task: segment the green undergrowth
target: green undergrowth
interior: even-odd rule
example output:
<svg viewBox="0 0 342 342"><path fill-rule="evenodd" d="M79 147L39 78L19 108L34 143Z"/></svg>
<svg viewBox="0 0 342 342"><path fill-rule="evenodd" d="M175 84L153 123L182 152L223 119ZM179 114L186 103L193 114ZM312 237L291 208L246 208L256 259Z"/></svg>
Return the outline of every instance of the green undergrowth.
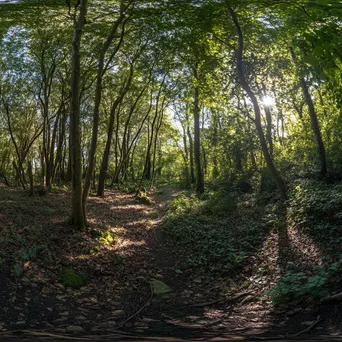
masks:
<svg viewBox="0 0 342 342"><path fill-rule="evenodd" d="M22 276L23 272L23 264L28 261L34 261L39 257L49 252L46 239L42 237L44 233L42 226L38 224L28 225L24 226L20 223L9 222L7 226L3 227L0 236L0 265L10 262L17 277L18 276Z"/></svg>
<svg viewBox="0 0 342 342"><path fill-rule="evenodd" d="M115 233L110 230L92 229L90 232L91 237L97 240L101 243L105 245L107 245L116 244L118 241L118 237Z"/></svg>
<svg viewBox="0 0 342 342"><path fill-rule="evenodd" d="M342 263L342 258L341 260L332 264L326 264L322 266L317 266L313 268L313 274L308 274L304 272L296 272L290 271L286 272L276 286L270 291L266 292L274 304L280 304L303 298L319 299L329 294L329 288L333 286L334 282L340 271Z"/></svg>
<svg viewBox="0 0 342 342"><path fill-rule="evenodd" d="M287 204L287 218L288 226L293 227L303 234L311 238L313 244L317 246L321 253L319 257L323 265L311 265L311 267L301 265L300 260L294 267L290 267L280 280L274 289L268 293L271 299L275 303L281 303L305 297L316 299L322 298L330 292L335 291L341 281L342 261L342 184L329 184L323 181L304 179L300 179L294 182Z"/></svg>
<svg viewBox="0 0 342 342"><path fill-rule="evenodd" d="M61 284L62 284L66 287L70 287L74 289L78 289L85 285L87 281L88 277L86 275L80 274L79 274L72 269L70 268L64 268L66 269L62 269L59 280Z"/></svg>
<svg viewBox="0 0 342 342"><path fill-rule="evenodd" d="M328 184L322 181L304 180L298 180L294 185L288 204L288 222L304 233L310 236L321 249L328 255L333 258L340 258L342 253L342 184Z"/></svg>
<svg viewBox="0 0 342 342"><path fill-rule="evenodd" d="M181 194L170 203L166 219L165 230L168 237L186 250L185 257L186 261L183 268L198 271L204 271L223 272L236 270L240 268L251 253L258 247L265 237L268 229L263 221L259 219L261 215L251 196L246 195L240 198L237 193L219 192L206 192L199 198L194 195Z"/></svg>

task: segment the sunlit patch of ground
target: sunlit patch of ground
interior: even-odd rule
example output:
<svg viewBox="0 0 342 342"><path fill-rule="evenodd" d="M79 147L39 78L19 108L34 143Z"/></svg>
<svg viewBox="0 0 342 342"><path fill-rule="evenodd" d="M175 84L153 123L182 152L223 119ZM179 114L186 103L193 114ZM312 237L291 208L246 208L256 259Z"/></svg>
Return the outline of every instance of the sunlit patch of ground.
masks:
<svg viewBox="0 0 342 342"><path fill-rule="evenodd" d="M16 254L23 247L34 247L34 240L46 247L37 252L35 260L19 260L28 283L22 283L19 276L7 275L12 287L9 292L0 292L0 303L4 313L0 320L7 329L29 328L51 331L58 329L58 334L68 334L71 325L86 334L110 333L121 328L120 324L143 308L137 315L126 323L124 327L135 333L156 334L161 335L166 333L180 335L189 331L200 336L205 334L246 333L253 335L267 332L274 323L274 308L271 303L260 300L265 290L272 289L277 283L285 270L282 256L293 254L306 267L320 263L321 254L316 245L308 237L289 228L286 241L275 231L268 234L259 249L246 263L246 267L240 273L197 283L193 283L191 278L175 272L185 257L175 253L172 243L164 239L162 226L165 204L172 196L171 192L154 199L156 206L146 206L135 202L133 195L107 192L105 198L91 197L88 204L90 229L109 230L119 237L110 243L92 237L89 231L79 232L67 224L70 207L70 197L68 192L53 193L41 198L30 198L19 191L5 190L0 195L0 223L3 229L12 221L18 240L10 240L9 248ZM66 288L60 283L59 276L62 268L70 268L89 277L86 285L79 289ZM172 291L167 299L151 298L149 282L152 278L161 280L170 285ZM196 308L191 305L223 299L222 301ZM287 319L277 320L279 326L286 326ZM235 301L231 300L236 294L246 293ZM5 249L2 243L0 252ZM0 237L4 237L2 228ZM39 232L39 225L44 229ZM159 331L154 325L159 324Z"/></svg>
<svg viewBox="0 0 342 342"><path fill-rule="evenodd" d="M301 264L307 266L307 267L318 266L322 265L322 257L323 255L321 250L310 236L300 232L294 227L289 226L288 230L289 244L291 247L293 252L297 257Z"/></svg>

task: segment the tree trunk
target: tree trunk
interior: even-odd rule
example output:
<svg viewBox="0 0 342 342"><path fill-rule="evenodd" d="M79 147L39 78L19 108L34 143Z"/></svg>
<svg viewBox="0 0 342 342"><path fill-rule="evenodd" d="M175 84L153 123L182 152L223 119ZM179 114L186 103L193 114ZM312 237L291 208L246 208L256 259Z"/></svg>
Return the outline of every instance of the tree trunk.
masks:
<svg viewBox="0 0 342 342"><path fill-rule="evenodd" d="M30 196L34 196L34 187L33 176L32 165L31 161L28 161L28 172L30 187Z"/></svg>
<svg viewBox="0 0 342 342"><path fill-rule="evenodd" d="M266 117L266 124L267 122L266 129L266 138L268 143L270 155L273 156L273 146L272 127L272 117L270 108L268 106L264 105L264 109ZM264 97L268 96L267 95L267 91L264 82L262 82L262 92Z"/></svg>
<svg viewBox="0 0 342 342"><path fill-rule="evenodd" d="M119 119L120 105L128 91L131 85L132 80L134 72L133 64L131 65L129 78L128 79L123 86L121 91L119 95L113 104L111 109L108 128L107 135L107 139L105 148L102 159L99 177L97 196L104 197L105 182L109 163L109 158L112 141L113 137L115 120L116 118L116 136L118 135L119 123ZM115 139L115 143L118 144L118 139Z"/></svg>
<svg viewBox="0 0 342 342"><path fill-rule="evenodd" d="M59 121L59 127L56 156L52 173L52 178L54 183L55 182L57 170L59 171L59 179L62 179L61 174L63 169L62 165L63 159L63 147L65 138L66 124L66 117L65 108L63 107L62 113L61 117ZM65 148L66 150L66 145Z"/></svg>
<svg viewBox="0 0 342 342"><path fill-rule="evenodd" d="M186 127L185 124L182 124L183 132L183 136L184 154L184 167L185 185L187 187L189 187L190 183L189 166L189 155L187 139Z"/></svg>
<svg viewBox="0 0 342 342"><path fill-rule="evenodd" d="M187 133L189 141L190 161L190 172L191 184L195 184L196 180L195 181L194 163L194 156L193 139L190 131L190 127L188 125L187 129Z"/></svg>
<svg viewBox="0 0 342 342"><path fill-rule="evenodd" d="M300 82L301 86L307 106L308 106L310 119L313 131L315 135L319 153L321 166L321 174L324 176L327 172L326 153L324 143L321 134L319 124L316 113L314 105L310 94L309 89L303 76L300 76ZM296 66L298 66L298 62L293 48L291 45L290 50L293 61Z"/></svg>
<svg viewBox="0 0 342 342"><path fill-rule="evenodd" d="M201 152L200 129L200 119L199 96L199 88L198 84L199 80L198 73L197 64L194 68L194 76L196 84L194 91L194 156L196 167L196 192L201 195L204 191L204 180L201 163Z"/></svg>
<svg viewBox="0 0 342 342"><path fill-rule="evenodd" d="M72 45L72 60L71 83L71 95L70 118L70 143L71 161L72 183L72 203L71 224L78 227L80 230L84 229L86 222L84 215L82 203L82 165L81 142L80 111L80 85L81 63L81 56L80 51L82 34L86 22L87 6L87 0L80 0L78 17L76 20L76 14L75 12L74 25L74 33Z"/></svg>
<svg viewBox="0 0 342 342"><path fill-rule="evenodd" d="M286 192L286 188L282 178L277 169L269 152L266 140L264 134L261 122L261 114L258 102L256 97L254 93L248 83L246 79L244 74L243 59L243 54L244 44L243 35L237 16L235 12L231 6L229 0L225 0L228 9L230 13L237 31L238 35L238 40L239 44L238 49L236 53L237 63L237 70L240 83L243 88L249 97L252 103L254 108L256 129L258 134L263 154L269 169L277 185L278 190L282 200L286 200L287 196Z"/></svg>
<svg viewBox="0 0 342 342"><path fill-rule="evenodd" d="M100 54L98 64L97 77L95 93L95 101L93 115L93 122L91 143L89 155L88 160L88 165L84 183L82 202L85 219L86 217L86 202L89 194L93 173L95 162L95 158L98 136L99 117L100 111L100 107L102 96L102 85L103 77L107 69L110 62L114 57L120 46L123 40L124 28L123 25L122 31L121 38L113 53L112 53L105 67L105 57L108 50L115 36L120 25L124 19L125 13L121 2L121 9L119 18L115 21L111 29L111 30L103 44Z"/></svg>
<svg viewBox="0 0 342 342"><path fill-rule="evenodd" d="M55 159L54 154L57 136L57 134L59 123L60 113L62 109L62 104L56 116L53 129L49 155L49 161L47 165L46 175L47 183L47 187L51 187L51 185L53 178L54 165Z"/></svg>
<svg viewBox="0 0 342 342"><path fill-rule="evenodd" d="M215 179L219 177L218 160L217 156L218 136L218 124L219 120L217 116L217 113L213 113L213 123L214 129L212 143L214 153L213 154L213 170L212 175L213 179Z"/></svg>

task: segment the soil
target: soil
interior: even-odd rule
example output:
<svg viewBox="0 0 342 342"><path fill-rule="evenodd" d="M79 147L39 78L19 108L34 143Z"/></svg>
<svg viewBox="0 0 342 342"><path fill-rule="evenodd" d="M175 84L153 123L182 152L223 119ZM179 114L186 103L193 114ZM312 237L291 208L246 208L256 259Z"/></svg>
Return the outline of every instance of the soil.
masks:
<svg viewBox="0 0 342 342"><path fill-rule="evenodd" d="M134 199L134 195L120 192L107 192L104 198L91 197L88 206L90 229L84 232L79 232L67 223L70 199L69 192L60 190L41 197L30 197L23 191L1 187L0 192L0 254L1 258L0 275L0 340L4 341L12 336L37 339L109 340L159 340L174 339L222 341L248 339L315 339L336 340L342 336L342 306L339 302L322 305L318 302L306 302L299 300L283 306L275 306L269 302L260 300L262 289L272 286L278 278L278 271L265 274L263 266L277 263L281 272L281 263L277 262L281 249L278 234L270 234L257 255L253 256L237 280L226 276L206 278L180 272L186 251L175 247L164 233L163 222L167 204L177 193L170 188L164 189L163 193L151 195L152 205L140 203ZM298 257L308 262L315 257L315 249L303 254L303 249L309 242L294 232L287 232L291 241L296 240L291 250L285 248L286 257ZM61 270L68 268L87 276L87 284L79 289L66 288L60 281ZM171 292L163 297L154 296L150 284L150 279L157 279L170 286ZM114 232L118 238L114 241L99 241L92 236L90 231L95 229ZM233 285L245 278L252 284L245 290Z"/></svg>

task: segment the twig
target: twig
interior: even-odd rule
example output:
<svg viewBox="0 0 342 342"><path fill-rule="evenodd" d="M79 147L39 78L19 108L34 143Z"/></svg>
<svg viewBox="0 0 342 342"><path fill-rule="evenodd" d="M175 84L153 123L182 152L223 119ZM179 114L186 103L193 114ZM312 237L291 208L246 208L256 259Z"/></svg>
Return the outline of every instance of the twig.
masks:
<svg viewBox="0 0 342 342"><path fill-rule="evenodd" d="M293 335L291 335L291 337L295 337L310 331L313 328L319 323L323 320L319 318L307 328Z"/></svg>
<svg viewBox="0 0 342 342"><path fill-rule="evenodd" d="M337 300L335 301L337 301L342 299L342 292L341 292L339 293L338 293L334 295L326 297L321 300L321 303L324 304L329 302Z"/></svg>
<svg viewBox="0 0 342 342"><path fill-rule="evenodd" d="M139 310L124 321L120 324L123 325L136 316L150 303L153 297L153 291L151 283L150 285L151 295L149 299Z"/></svg>
<svg viewBox="0 0 342 342"><path fill-rule="evenodd" d="M248 336L251 337L255 340L270 341L278 340L282 340L285 339L285 336L278 336L268 337L252 336Z"/></svg>
<svg viewBox="0 0 342 342"><path fill-rule="evenodd" d="M18 331L14 331L10 332L13 334L4 336L12 336L15 334L23 334L27 336L32 336L51 337L60 339L75 340L83 340L81 341L91 340L83 337L71 337L73 336L55 334L44 332L38 332L26 330L16 330Z"/></svg>
<svg viewBox="0 0 342 342"><path fill-rule="evenodd" d="M223 298L209 302L203 303L194 304L189 307L202 307L212 305L219 303L220 303L226 300L227 302L231 302L236 300L242 297L249 295L253 293L253 291L250 291L246 292L240 293L231 298Z"/></svg>

